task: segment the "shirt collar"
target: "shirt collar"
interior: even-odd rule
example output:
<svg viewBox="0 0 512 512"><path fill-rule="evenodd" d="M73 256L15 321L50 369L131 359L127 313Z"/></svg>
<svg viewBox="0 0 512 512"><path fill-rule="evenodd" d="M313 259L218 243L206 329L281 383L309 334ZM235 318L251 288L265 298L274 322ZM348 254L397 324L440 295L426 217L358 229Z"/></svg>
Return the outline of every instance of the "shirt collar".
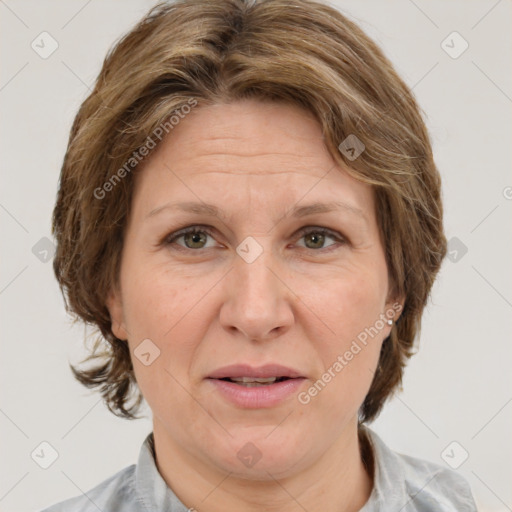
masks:
<svg viewBox="0 0 512 512"><path fill-rule="evenodd" d="M157 469L155 453L153 431L146 438L141 448L135 474L136 484L136 497L137 503L141 505L146 512L153 512L156 510L168 512L188 512L189 510L184 505L169 488Z"/></svg>
<svg viewBox="0 0 512 512"><path fill-rule="evenodd" d="M360 425L360 429L370 443L373 459L374 470L372 491L368 500L359 512L370 512L383 509L384 505L386 510L402 510L409 498L406 487L406 475L404 474L403 465L397 454L391 450L375 432L364 425Z"/></svg>

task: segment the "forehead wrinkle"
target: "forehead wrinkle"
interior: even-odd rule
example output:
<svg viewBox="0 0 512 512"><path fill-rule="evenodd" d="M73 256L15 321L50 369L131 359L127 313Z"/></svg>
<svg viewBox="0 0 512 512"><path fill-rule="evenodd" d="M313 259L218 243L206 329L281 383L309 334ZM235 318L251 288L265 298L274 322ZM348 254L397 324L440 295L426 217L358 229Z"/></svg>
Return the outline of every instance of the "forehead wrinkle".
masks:
<svg viewBox="0 0 512 512"><path fill-rule="evenodd" d="M225 166L237 166L241 163L236 160L243 160L249 164L251 158L256 159L259 166L264 165L268 167L284 166L307 169L312 167L321 168L325 167L328 168L332 166L334 162L327 156L317 152L309 154L303 152L299 155L295 152L268 152L264 151L258 152L245 153L230 151L207 151L191 155L184 151L184 157L177 159L170 154L168 160L174 160L173 166L196 167L201 166L202 162L206 162L205 167L210 169L214 169Z"/></svg>
<svg viewBox="0 0 512 512"><path fill-rule="evenodd" d="M310 159L322 159L330 156L327 148L323 143L325 137L298 136L287 133L283 133L283 137L279 140L283 143L287 141L290 146L289 150L280 151L282 144L275 144L276 151L272 151L273 147L269 147L269 140L260 141L253 136L249 137L240 136L236 137L226 137L202 138L196 140L186 137L182 140L176 141L179 146L180 152L184 153L186 157L192 154L192 159L197 158L206 158L214 156L233 157L280 157L291 158L295 160ZM313 139L319 141L322 145L322 152L319 148L315 143L315 147L310 147L307 143L311 143ZM170 154L174 153L173 139L170 139L171 145L170 150ZM297 153L297 143L300 143L300 154ZM221 144L220 141L225 141L227 144ZM293 143L289 144L291 138ZM271 143L275 141L275 137Z"/></svg>
<svg viewBox="0 0 512 512"><path fill-rule="evenodd" d="M205 155L200 157L180 159L173 161L173 169L180 174L192 176L200 174L213 174L218 173L244 176L245 175L264 175L295 174L317 178L325 175L333 166L333 162L329 161L319 161L318 156L302 156L297 160L297 155L284 153L280 155L288 157L278 162L271 158L269 162L262 162L262 155L235 155L243 158L248 157L255 157L259 160L253 164L247 165L245 163L229 161L230 156L223 153L217 153L216 155L228 156L226 159L211 160L209 155ZM201 161L205 161L204 166Z"/></svg>
<svg viewBox="0 0 512 512"><path fill-rule="evenodd" d="M227 174L235 176L258 175L267 175L290 174L295 174L304 175L305 173L300 171L288 170L266 171L260 171L256 170L252 171L248 171L232 170L233 171L225 170L210 170L200 171L195 172L190 172L189 175L191 176L203 174ZM310 175L314 178L319 177L316 175Z"/></svg>

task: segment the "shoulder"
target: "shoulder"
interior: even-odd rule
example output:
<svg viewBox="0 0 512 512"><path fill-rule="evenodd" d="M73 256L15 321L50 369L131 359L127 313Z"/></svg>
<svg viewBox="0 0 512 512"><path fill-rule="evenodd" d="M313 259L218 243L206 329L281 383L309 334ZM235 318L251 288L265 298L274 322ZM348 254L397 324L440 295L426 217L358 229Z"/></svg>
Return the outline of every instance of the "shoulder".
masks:
<svg viewBox="0 0 512 512"><path fill-rule="evenodd" d="M135 507L135 465L131 465L121 470L85 493L80 495L55 504L41 511L42 512L96 512L100 510L103 512L129 512L137 510Z"/></svg>
<svg viewBox="0 0 512 512"><path fill-rule="evenodd" d="M417 511L464 512L476 512L476 507L469 484L465 478L457 472L453 470L432 462L401 454L395 454L401 459L404 472L406 476L405 480L407 493L414 505L411 510Z"/></svg>
<svg viewBox="0 0 512 512"><path fill-rule="evenodd" d="M391 510L390 505L395 506L403 512L477 512L469 483L462 475L455 471L436 463L396 452L390 449L375 432L366 427L366 431L371 442L375 461L375 468L374 489L370 498L371 502L379 506L362 509L366 511L380 510L383 505L385 510Z"/></svg>

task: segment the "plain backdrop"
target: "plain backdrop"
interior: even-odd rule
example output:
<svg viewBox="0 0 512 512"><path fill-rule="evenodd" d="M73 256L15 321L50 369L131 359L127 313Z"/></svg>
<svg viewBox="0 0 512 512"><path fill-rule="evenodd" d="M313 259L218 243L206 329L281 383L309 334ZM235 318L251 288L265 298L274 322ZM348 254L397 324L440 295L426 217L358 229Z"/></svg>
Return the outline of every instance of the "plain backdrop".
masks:
<svg viewBox="0 0 512 512"><path fill-rule="evenodd" d="M511 38L512 3L508 0L495 1L357 0L332 2L379 43L418 99L432 138L436 161L442 174L446 232L451 245L425 314L417 355L409 362L402 391L389 403L373 427L394 450L443 464L460 464L457 470L469 480L481 511L512 511L512 328L511 157L512 63ZM131 422L114 417L95 394L74 381L67 363L80 361L84 354L84 327L70 324L52 271L50 221L62 161L72 120L81 102L87 96L109 47L154 4L146 0L101 0L43 1L1 0L0 5L1 69L0 73L1 155L0 222L1 226L0 287L1 340L0 375L0 512L30 512L86 491L129 464L135 463L142 441L152 428L149 418ZM54 449L57 460L44 470L33 453L51 457Z"/></svg>

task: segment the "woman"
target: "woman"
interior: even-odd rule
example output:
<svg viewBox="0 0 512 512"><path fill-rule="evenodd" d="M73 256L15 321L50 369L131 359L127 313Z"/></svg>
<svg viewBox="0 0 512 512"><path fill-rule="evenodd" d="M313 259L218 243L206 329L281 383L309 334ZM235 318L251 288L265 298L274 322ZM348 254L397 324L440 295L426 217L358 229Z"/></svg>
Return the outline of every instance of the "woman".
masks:
<svg viewBox="0 0 512 512"><path fill-rule="evenodd" d="M95 88L76 116L63 166L53 225L58 246L53 266L71 312L97 326L102 335L90 359L94 366L73 371L84 385L99 388L112 413L134 419L143 396L153 412L153 430L141 448L139 460L83 495L50 507L47 511L73 510L264 511L476 511L468 483L453 470L392 452L368 426L400 384L430 291L446 251L439 178L426 129L413 96L378 47L357 27L333 8L315 1L184 0L155 7L107 56Z"/></svg>

